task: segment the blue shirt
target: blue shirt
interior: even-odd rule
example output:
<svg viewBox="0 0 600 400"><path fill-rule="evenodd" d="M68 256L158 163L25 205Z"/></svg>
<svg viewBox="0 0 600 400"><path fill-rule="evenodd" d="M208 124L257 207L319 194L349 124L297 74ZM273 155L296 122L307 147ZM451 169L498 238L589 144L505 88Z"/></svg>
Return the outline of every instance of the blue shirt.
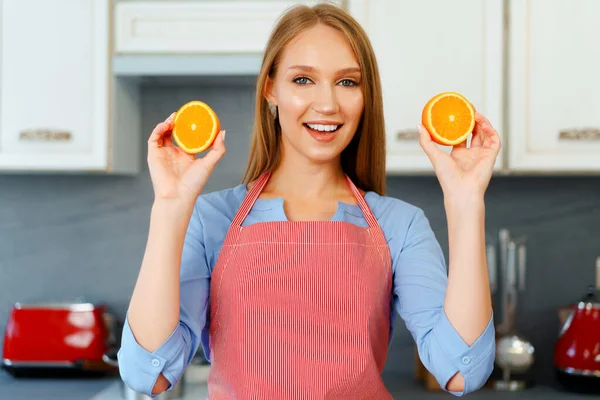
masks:
<svg viewBox="0 0 600 400"><path fill-rule="evenodd" d="M482 387L491 374L495 358L495 331L492 317L482 335L470 346L465 343L447 318L443 307L447 283L447 270L442 250L422 210L398 199L367 192L365 199L381 227L389 245L392 260L393 282L392 305L404 321L416 342L421 360L443 388L455 373L461 372L465 380L464 392L450 392L459 397ZM168 379L172 389L201 345L209 361L207 311L208 313L210 278L229 227L247 192L246 185L241 184L232 188L198 196L186 235L181 259L180 323L160 347L153 352L149 352L137 343L126 317L124 325L121 347L118 356L120 373L124 382L135 391L149 395L160 372ZM274 199L258 199L244 221L244 226L259 222L286 221L282 198ZM345 221L364 227L368 226L358 205L339 202L332 221ZM395 326L395 313L391 313L391 327Z"/></svg>

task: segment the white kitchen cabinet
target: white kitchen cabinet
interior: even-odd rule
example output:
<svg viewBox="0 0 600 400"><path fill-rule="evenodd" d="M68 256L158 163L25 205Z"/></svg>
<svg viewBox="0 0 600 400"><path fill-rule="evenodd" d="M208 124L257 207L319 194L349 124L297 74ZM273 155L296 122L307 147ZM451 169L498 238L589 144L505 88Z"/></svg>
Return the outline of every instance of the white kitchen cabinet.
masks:
<svg viewBox="0 0 600 400"><path fill-rule="evenodd" d="M136 101L137 94L125 84L112 79L110 69L110 0L0 0L0 171L72 171L137 172L139 161L139 146L133 146L139 135L139 118L134 114L126 116ZM114 94L119 95L119 102L114 101ZM118 122L118 129L111 129Z"/></svg>
<svg viewBox="0 0 600 400"><path fill-rule="evenodd" d="M116 26L115 41L115 54L201 54L262 53L272 28L278 18L286 9L299 3L313 4L316 0L296 1L289 0L235 1L226 0L214 1L186 1L129 1L117 3L115 11ZM344 1L338 0L333 3L341 5Z"/></svg>
<svg viewBox="0 0 600 400"><path fill-rule="evenodd" d="M509 117L508 121L509 137L509 165L512 170L522 172L600 172L600 34L598 30L598 21L600 17L600 0L510 0L510 46Z"/></svg>
<svg viewBox="0 0 600 400"><path fill-rule="evenodd" d="M433 95L446 91L456 91L466 96L480 112L487 116L502 136L503 72L503 11L502 0L462 0L458 1L436 0L379 0L375 1L351 0L349 8L352 13L366 29L376 53L382 80L388 149L387 164L388 174L432 172L430 161L419 146L416 126L421 120L422 108ZM502 167L502 154L495 165L497 169ZM439 146L448 152L451 147Z"/></svg>

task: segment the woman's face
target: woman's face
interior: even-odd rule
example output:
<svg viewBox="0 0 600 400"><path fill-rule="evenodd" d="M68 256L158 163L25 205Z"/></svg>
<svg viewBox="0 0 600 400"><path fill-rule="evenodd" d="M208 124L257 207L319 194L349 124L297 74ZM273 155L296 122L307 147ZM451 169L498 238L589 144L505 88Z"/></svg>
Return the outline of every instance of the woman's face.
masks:
<svg viewBox="0 0 600 400"><path fill-rule="evenodd" d="M267 83L267 98L278 106L279 122L282 129L282 143L285 156L300 156L316 163L338 161L342 151L351 141L356 131L361 118L364 106L359 65L351 48L342 33L333 28L320 24L303 32L290 42L282 55L274 80Z"/></svg>

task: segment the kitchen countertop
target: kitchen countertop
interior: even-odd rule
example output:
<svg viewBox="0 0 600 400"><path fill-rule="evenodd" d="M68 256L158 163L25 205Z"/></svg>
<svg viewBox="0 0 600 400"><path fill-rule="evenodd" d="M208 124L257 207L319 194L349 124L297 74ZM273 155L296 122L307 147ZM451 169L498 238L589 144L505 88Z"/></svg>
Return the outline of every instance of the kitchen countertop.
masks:
<svg viewBox="0 0 600 400"><path fill-rule="evenodd" d="M500 392L489 389L483 389L465 396L470 400L507 400L511 399L536 400L592 400L593 396L560 391L552 387L540 385L523 391L513 392ZM412 384L403 384L395 390L388 386L395 399L408 399L431 400L455 398L455 396L442 392L428 392L418 383Z"/></svg>
<svg viewBox="0 0 600 400"><path fill-rule="evenodd" d="M523 391L517 392L497 392L490 389L482 389L465 397L471 400L507 400L511 399L536 400L591 400L597 397L560 391L550 386L539 385ZM386 384L395 399L400 399L404 400L409 399L427 400L450 399L456 397L444 392L427 392L419 382L399 380L394 382L386 382ZM182 400L201 400L206 399L208 393L206 385L189 383L185 385ZM121 385L119 381L89 400L121 400Z"/></svg>
<svg viewBox="0 0 600 400"><path fill-rule="evenodd" d="M101 378L43 378L26 378L16 379L1 370L0 375L0 398L10 400L123 400L121 383L118 377L112 376ZM466 397L471 400L507 400L511 399L536 400L586 400L597 399L598 396L579 394L561 391L554 386L541 384L527 390L518 392L498 392L488 389L482 389ZM415 382L412 375L384 374L384 380L388 389L395 399L418 399L427 400L450 399L455 397L443 392L427 392L421 382ZM189 383L184 386L184 396L181 400L204 400L207 395L207 389L205 384Z"/></svg>
<svg viewBox="0 0 600 400"><path fill-rule="evenodd" d="M0 399L5 400L88 400L98 393L114 384L116 380L115 376L87 378L59 378L55 377L37 378L15 378L3 370L0 370ZM111 400L122 400L119 398Z"/></svg>

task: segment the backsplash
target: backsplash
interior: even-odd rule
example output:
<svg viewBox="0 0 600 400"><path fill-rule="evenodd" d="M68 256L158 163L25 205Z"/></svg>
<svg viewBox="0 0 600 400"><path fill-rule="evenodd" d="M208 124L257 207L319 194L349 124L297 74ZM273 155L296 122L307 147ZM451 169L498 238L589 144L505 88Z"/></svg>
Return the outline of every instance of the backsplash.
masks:
<svg viewBox="0 0 600 400"><path fill-rule="evenodd" d="M3 174L0 179L0 327L3 332L10 307L15 302L68 301L82 295L91 301L105 301L123 316L129 300L145 248L149 213L153 197L149 177L145 169L136 177L89 175ZM548 382L552 377L552 350L558 331L557 308L580 298L588 285L593 284L595 260L600 250L600 177L498 177L493 178L487 194L487 232L495 236L499 228L508 228L516 236L528 236L527 289L519 298L515 327L536 346L536 361L532 371L536 380ZM180 86L173 82L163 86L159 83L144 86L142 93L143 132L139 139L144 144L152 128L185 102L194 99L203 99L215 109L227 131L227 154L209 181L206 191L218 190L238 184L246 161L253 109L254 89L250 83L215 82L209 84ZM423 208L447 256L447 231L441 190L435 177L389 176L388 195L400 198ZM414 365L412 339L398 317L399 326L391 348L386 369L390 373L411 376Z"/></svg>

